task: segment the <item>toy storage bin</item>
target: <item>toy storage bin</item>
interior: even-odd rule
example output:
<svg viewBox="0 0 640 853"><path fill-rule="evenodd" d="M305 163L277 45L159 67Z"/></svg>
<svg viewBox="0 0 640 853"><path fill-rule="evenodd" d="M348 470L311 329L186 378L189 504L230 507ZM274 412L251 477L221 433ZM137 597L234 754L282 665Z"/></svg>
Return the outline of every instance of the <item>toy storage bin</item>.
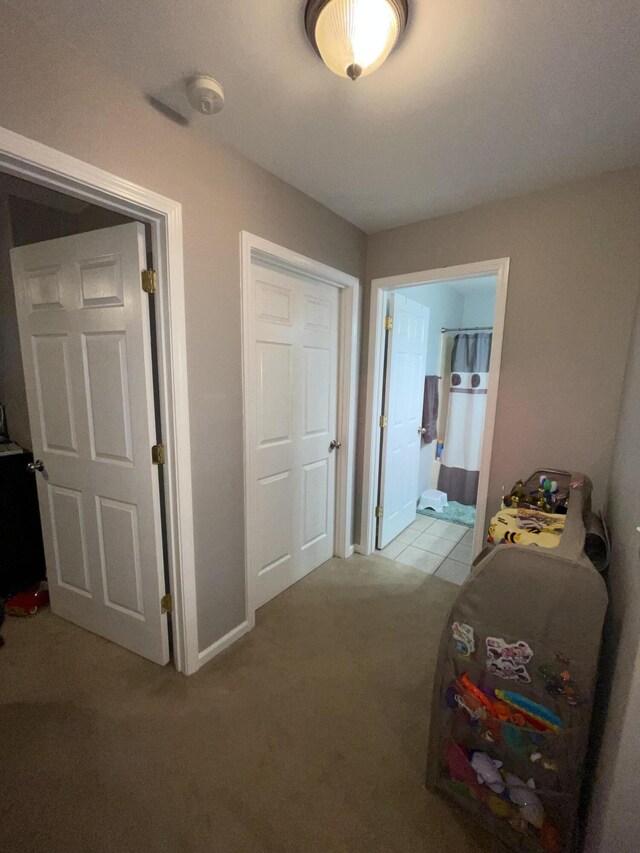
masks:
<svg viewBox="0 0 640 853"><path fill-rule="evenodd" d="M441 640L434 687L427 771L427 786L444 792L468 810L512 848L519 851L565 853L575 848L575 825L586 753L602 626L607 604L605 583L584 554L584 517L591 503L589 479L571 475L582 485L571 490L565 531L557 548L548 549L510 544L495 546L479 555L452 608ZM534 709L542 706L549 715L546 723L533 717L513 723L519 711L510 708L511 719L493 717L461 682L463 674L496 712L501 709L497 690ZM479 779L470 762L486 762L483 756L501 763L500 781L493 780L500 793ZM544 727L557 718L557 729Z"/></svg>

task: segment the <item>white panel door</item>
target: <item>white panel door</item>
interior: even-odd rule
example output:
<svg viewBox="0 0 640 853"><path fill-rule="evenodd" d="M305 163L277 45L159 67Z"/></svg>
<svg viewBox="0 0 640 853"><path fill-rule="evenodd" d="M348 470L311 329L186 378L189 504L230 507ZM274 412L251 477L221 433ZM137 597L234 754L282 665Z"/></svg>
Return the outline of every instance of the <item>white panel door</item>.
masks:
<svg viewBox="0 0 640 853"><path fill-rule="evenodd" d="M259 607L333 556L336 452L329 447L335 436L337 417L338 322L338 290L331 286L303 280L253 263L252 271L251 363L249 367L250 406L255 406L251 420L254 425L250 448L252 480L250 497L255 527L250 533L251 548L248 556L254 607Z"/></svg>
<svg viewBox="0 0 640 853"><path fill-rule="evenodd" d="M169 658L167 617L161 614L160 601L164 588L158 473L151 461L151 447L155 442L155 429L148 299L141 289L141 271L145 266L144 227L138 222L13 249L11 257L34 456L44 462L43 471L36 473L52 612L163 665Z"/></svg>
<svg viewBox="0 0 640 853"><path fill-rule="evenodd" d="M425 372L428 336L429 308L397 293L391 293L388 313L393 319L392 328L388 331L383 412L387 419L387 426L382 429L382 443L380 481L380 504L384 510L378 525L377 546L381 549L416 519L416 514Z"/></svg>

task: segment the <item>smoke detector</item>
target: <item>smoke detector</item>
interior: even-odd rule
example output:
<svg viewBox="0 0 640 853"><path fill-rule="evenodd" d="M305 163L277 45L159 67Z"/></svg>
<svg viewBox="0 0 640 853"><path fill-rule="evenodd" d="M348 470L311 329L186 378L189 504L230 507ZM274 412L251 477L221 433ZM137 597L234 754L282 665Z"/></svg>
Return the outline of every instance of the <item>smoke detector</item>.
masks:
<svg viewBox="0 0 640 853"><path fill-rule="evenodd" d="M201 113L207 115L213 115L221 111L224 105L224 91L222 86L213 78L207 75L200 75L190 79L187 83L187 97L192 107Z"/></svg>

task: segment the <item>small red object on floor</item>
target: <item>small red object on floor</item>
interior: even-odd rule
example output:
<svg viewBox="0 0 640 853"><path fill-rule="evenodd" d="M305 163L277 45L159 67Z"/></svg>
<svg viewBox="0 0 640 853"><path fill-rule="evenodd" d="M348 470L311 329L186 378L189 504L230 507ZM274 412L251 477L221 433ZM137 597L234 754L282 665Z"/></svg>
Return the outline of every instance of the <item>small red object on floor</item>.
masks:
<svg viewBox="0 0 640 853"><path fill-rule="evenodd" d="M39 582L39 583L9 598L5 603L5 610L6 614L16 616L30 616L35 614L43 607L49 604L49 594L46 582Z"/></svg>

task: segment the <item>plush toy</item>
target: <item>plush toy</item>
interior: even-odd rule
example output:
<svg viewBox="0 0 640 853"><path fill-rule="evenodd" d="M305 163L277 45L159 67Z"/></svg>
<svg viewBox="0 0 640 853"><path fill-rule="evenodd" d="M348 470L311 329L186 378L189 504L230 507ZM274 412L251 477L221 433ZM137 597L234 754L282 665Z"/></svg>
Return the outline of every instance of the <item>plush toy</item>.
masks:
<svg viewBox="0 0 640 853"><path fill-rule="evenodd" d="M526 784L519 778L513 774L506 772L504 777L508 790L510 800L519 807L520 814L523 819L538 829L542 827L545 819L544 810L540 801L534 790L536 786L532 778Z"/></svg>
<svg viewBox="0 0 640 853"><path fill-rule="evenodd" d="M486 752L476 751L472 754L471 765L477 775L478 782L486 784L494 793L501 794L505 789L505 785L499 769L502 765L502 762L492 759Z"/></svg>

